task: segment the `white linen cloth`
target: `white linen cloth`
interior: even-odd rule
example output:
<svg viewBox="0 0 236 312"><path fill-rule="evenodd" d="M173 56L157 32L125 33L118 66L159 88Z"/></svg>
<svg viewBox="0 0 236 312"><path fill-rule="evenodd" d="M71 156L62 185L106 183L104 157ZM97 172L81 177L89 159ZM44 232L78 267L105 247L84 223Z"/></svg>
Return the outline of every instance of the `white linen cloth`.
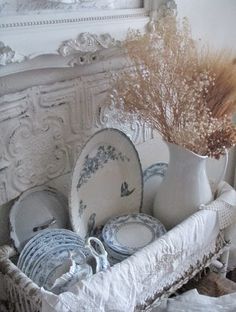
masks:
<svg viewBox="0 0 236 312"><path fill-rule="evenodd" d="M149 312L236 312L236 293L229 294L219 297L211 297L199 294L195 288L177 297L168 299L163 301L155 307L152 307L146 311Z"/></svg>
<svg viewBox="0 0 236 312"><path fill-rule="evenodd" d="M224 233L225 239L231 242L229 253L228 266L227 270L229 271L236 268L236 192L234 188L225 182L223 181L219 183L216 193L216 200L207 205L201 205L199 209L203 209L215 211L218 213L219 223L220 229L224 229Z"/></svg>
<svg viewBox="0 0 236 312"><path fill-rule="evenodd" d="M160 238L133 255L122 262L115 265L105 272L100 272L94 275L87 280L82 280L74 286L68 291L57 296L42 289L42 312L76 312L80 311L93 312L97 311L102 312L114 312L135 311L135 307L143 304L157 293L161 292L183 277L185 272L201 263L205 256L215 252L216 244L216 239L220 231L217 212L206 210L201 210L191 216L180 224L175 227Z"/></svg>

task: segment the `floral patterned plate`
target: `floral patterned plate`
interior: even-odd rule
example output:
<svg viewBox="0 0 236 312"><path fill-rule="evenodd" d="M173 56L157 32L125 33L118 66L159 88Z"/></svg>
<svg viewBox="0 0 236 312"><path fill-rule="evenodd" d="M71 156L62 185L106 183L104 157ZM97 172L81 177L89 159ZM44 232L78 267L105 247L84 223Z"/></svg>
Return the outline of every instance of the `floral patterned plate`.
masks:
<svg viewBox="0 0 236 312"><path fill-rule="evenodd" d="M110 219L105 225L102 231L102 236L104 241L107 246L117 253L123 255L131 255L140 249L144 247L166 233L166 230L163 224L158 220L152 216L141 213L136 213L115 217Z"/></svg>
<svg viewBox="0 0 236 312"><path fill-rule="evenodd" d="M89 140L84 147L78 159L73 172L70 203L70 216L73 229L76 232L83 238L90 236L94 233L94 230L100 226L105 224L108 219L114 216L129 213L139 212L142 205L143 186L142 175L142 171L139 157L134 145L128 137L122 132L116 129L108 128L95 133Z"/></svg>
<svg viewBox="0 0 236 312"><path fill-rule="evenodd" d="M85 249L85 247L82 247L74 243L72 244L68 244L57 246L49 250L38 262L28 276L32 280L39 286L48 289L52 286L53 282L61 275L56 275L60 272L59 267L63 265L67 259L69 259L71 252L74 258L78 264L82 264L86 263L86 257L88 253Z"/></svg>
<svg viewBox="0 0 236 312"><path fill-rule="evenodd" d="M52 229L59 228L66 228L68 225L68 212L67 210L68 202L65 196L57 190L48 186L37 186L23 193L15 202L10 211L10 235L13 242L18 251L21 251L28 241L37 234L48 228Z"/></svg>
<svg viewBox="0 0 236 312"><path fill-rule="evenodd" d="M64 244L75 244L78 246L84 246L84 241L75 233L71 231L63 229L51 229L49 230L45 230L38 234L29 241L21 252L17 265L21 271L23 271L28 277L33 268L42 257L50 250L55 247L60 246Z"/></svg>

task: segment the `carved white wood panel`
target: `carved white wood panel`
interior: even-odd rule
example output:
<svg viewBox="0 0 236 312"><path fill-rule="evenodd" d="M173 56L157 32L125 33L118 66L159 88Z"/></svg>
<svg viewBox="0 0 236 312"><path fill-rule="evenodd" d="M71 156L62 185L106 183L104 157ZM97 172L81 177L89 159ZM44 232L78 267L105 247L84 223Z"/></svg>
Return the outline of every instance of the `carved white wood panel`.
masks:
<svg viewBox="0 0 236 312"><path fill-rule="evenodd" d="M121 58L119 46L119 40L123 38L130 27L144 30L146 26L153 27L159 15L162 16L166 11L173 10L173 0L115 1L108 2L118 4L125 3L132 8L125 9L103 10L61 12L46 14L48 1L36 1L26 0L22 2L28 11L28 5L46 3L43 14L7 15L11 9L16 12L20 11L17 1L12 2L4 0L0 7L1 16L0 69L0 94L10 93L0 98L0 205L9 201L17 196L22 192L34 186L47 183L64 176L71 172L74 163L87 139L100 128L113 127L123 130L136 145L152 138L152 132L145 124L136 120L125 122L107 100L107 93L110 71L121 68ZM59 74L58 68L72 71L73 77L81 77L75 79L58 82L48 85L39 85L37 78L38 73L42 79L43 73L47 73L51 76ZM62 1L57 1L59 6L64 5ZM92 1L97 4L103 1ZM81 32L78 36L78 26ZM26 76L28 82L25 87ZM78 70L78 75L73 74ZM81 3L86 1L75 1Z"/></svg>
<svg viewBox="0 0 236 312"><path fill-rule="evenodd" d="M152 137L152 132L143 124L136 122L134 124L121 122L116 120L107 100L107 94L109 74L101 73L50 85L33 87L17 93L0 97L0 204L7 202L29 188L37 185L44 184L54 179L70 172L77 157L87 139L95 132L104 127L115 127L126 132L135 143L140 143Z"/></svg>

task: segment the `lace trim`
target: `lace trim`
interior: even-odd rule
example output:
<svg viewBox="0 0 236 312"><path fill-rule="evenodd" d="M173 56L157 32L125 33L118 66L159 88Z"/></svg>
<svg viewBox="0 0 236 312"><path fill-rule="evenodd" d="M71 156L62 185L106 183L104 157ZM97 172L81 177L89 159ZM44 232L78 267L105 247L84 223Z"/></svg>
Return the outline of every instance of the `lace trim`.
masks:
<svg viewBox="0 0 236 312"><path fill-rule="evenodd" d="M212 261L216 258L224 251L224 247L225 247L229 244L225 242L221 232L216 241L214 240L210 245L206 246L204 250L199 250L191 256L187 255L187 251L178 252L173 255L163 255L161 261L156 264L156 275L154 272L146 277L143 281L144 286L143 289L143 295L136 307L135 311L142 311L152 303L155 301L159 301L164 298L167 297L173 293L179 288L186 283L204 268L204 267L209 266ZM179 260L182 255L182 258L184 253L187 261L181 262L177 268L172 267L174 266L173 261ZM170 272L168 277L167 275L160 277L160 270L166 269Z"/></svg>
<svg viewBox="0 0 236 312"><path fill-rule="evenodd" d="M234 206L220 199L216 199L216 200L207 205L202 205L198 208L201 210L210 210L218 212L219 222L220 229L224 229L233 224L236 223L236 206Z"/></svg>

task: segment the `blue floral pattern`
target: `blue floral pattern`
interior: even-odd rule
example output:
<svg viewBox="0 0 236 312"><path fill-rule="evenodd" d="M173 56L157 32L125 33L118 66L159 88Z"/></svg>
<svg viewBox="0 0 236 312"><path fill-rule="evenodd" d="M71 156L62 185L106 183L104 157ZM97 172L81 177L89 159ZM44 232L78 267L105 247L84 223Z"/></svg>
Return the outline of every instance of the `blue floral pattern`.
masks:
<svg viewBox="0 0 236 312"><path fill-rule="evenodd" d="M79 216L80 218L87 207L86 203L85 205L83 201L84 200L80 200L79 205Z"/></svg>
<svg viewBox="0 0 236 312"><path fill-rule="evenodd" d="M145 226L148 230L151 237L148 243L150 243L166 233L166 230L163 224L157 219L149 215L141 213L135 213L131 214L118 216L112 218L107 222L103 228L102 233L102 237L106 245L114 251L119 253L123 255L131 255L142 247L137 247L130 245L126 245L117 238L117 233L126 227L136 224L136 226ZM130 236L132 234L132 226L131 228ZM144 247L145 245L141 246ZM138 236L137 239L138 242Z"/></svg>
<svg viewBox="0 0 236 312"><path fill-rule="evenodd" d="M78 189L89 180L94 173L98 170L104 167L104 165L110 161L117 161L119 160L123 162L126 161L131 161L128 157L124 155L120 152L118 152L114 146L108 145L106 146L102 145L98 147L98 148L95 156L91 157L88 155L90 154L86 155L82 170L81 171L80 177L77 185L77 189Z"/></svg>
<svg viewBox="0 0 236 312"><path fill-rule="evenodd" d="M168 168L168 164L164 162L159 162L150 166L144 170L143 175L143 179L144 183L150 178L154 176L158 176L165 177Z"/></svg>
<svg viewBox="0 0 236 312"><path fill-rule="evenodd" d="M92 236L95 230L96 218L96 213L92 213L89 218L88 220L87 227L87 231L86 238L88 238L88 237Z"/></svg>

